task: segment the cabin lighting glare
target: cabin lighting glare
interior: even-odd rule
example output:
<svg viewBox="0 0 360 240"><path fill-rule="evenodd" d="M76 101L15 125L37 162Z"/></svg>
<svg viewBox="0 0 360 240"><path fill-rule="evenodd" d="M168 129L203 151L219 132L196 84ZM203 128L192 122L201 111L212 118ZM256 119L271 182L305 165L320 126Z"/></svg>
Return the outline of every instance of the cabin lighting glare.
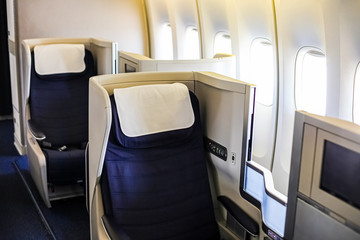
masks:
<svg viewBox="0 0 360 240"><path fill-rule="evenodd" d="M326 113L326 94L327 90L326 75L326 59L325 55L318 51L309 50L304 52L300 52L297 58L296 71L296 75L295 98L297 110L303 110L307 112L324 116Z"/></svg>
<svg viewBox="0 0 360 240"><path fill-rule="evenodd" d="M187 59L200 59L200 44L199 33L196 27L188 27L186 30L185 35L185 39L184 58Z"/></svg>
<svg viewBox="0 0 360 240"><path fill-rule="evenodd" d="M256 86L256 95L257 102L266 106L270 106L273 104L274 84L274 69L273 52L273 48L270 42L264 39L260 39L254 41L252 45L250 54L251 62L251 83L254 83Z"/></svg>
<svg viewBox="0 0 360 240"><path fill-rule="evenodd" d="M159 43L159 59L168 60L172 60L173 58L173 49L172 30L171 25L168 23L166 23L162 25L161 31L160 33L161 35Z"/></svg>
<svg viewBox="0 0 360 240"><path fill-rule="evenodd" d="M231 38L229 34L222 32L220 32L216 34L214 44L214 54L221 53L232 54L231 42Z"/></svg>

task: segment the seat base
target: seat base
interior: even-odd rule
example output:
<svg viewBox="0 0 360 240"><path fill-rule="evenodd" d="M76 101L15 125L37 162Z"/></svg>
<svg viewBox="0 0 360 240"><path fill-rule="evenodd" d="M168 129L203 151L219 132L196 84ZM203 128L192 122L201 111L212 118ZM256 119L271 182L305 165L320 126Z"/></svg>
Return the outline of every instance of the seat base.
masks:
<svg viewBox="0 0 360 240"><path fill-rule="evenodd" d="M48 187L49 200L51 201L69 198L80 196L85 196L83 184L72 184L70 185L63 185L52 187Z"/></svg>

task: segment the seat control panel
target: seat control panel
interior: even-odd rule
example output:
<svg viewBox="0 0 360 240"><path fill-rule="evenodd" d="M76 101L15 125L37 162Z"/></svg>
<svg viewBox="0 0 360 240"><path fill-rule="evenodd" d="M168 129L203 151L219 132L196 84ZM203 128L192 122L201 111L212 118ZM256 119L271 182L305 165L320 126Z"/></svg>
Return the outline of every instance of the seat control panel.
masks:
<svg viewBox="0 0 360 240"><path fill-rule="evenodd" d="M204 143L205 147L207 150L208 151L221 159L225 161L227 160L227 148L216 142L206 137L204 137Z"/></svg>

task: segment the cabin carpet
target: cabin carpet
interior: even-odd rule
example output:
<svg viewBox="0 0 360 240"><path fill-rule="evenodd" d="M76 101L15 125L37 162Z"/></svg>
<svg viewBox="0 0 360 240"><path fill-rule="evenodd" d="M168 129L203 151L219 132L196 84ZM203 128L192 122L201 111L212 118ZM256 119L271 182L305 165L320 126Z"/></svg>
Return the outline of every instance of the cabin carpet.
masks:
<svg viewBox="0 0 360 240"><path fill-rule="evenodd" d="M70 239L83 240L90 239L89 216L86 207L86 202L85 197L79 197L60 200L54 201L51 202L52 206L51 208L47 208L39 194L28 170L27 158L16 160L16 164L21 171L22 176L25 178L26 182L30 189L41 211L48 223L54 234L57 239Z"/></svg>
<svg viewBox="0 0 360 240"><path fill-rule="evenodd" d="M84 197L56 201L52 202L52 208L47 208L43 202L30 175L26 156L19 156L13 144L13 122L9 120L0 121L0 239L77 239L81 240L90 239L89 220Z"/></svg>
<svg viewBox="0 0 360 240"><path fill-rule="evenodd" d="M0 201L0 239L52 239L46 228L39 217L35 207L21 179L13 165L14 161L24 157L19 156L13 144L13 132L12 121L8 120L4 121L0 121Z"/></svg>

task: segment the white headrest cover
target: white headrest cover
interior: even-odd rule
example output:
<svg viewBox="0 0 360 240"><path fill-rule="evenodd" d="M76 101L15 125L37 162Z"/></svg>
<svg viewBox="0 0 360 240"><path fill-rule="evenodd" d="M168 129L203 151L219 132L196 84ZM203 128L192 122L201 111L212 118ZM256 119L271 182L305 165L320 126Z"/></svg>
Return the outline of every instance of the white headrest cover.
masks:
<svg viewBox="0 0 360 240"><path fill-rule="evenodd" d="M84 60L85 52L85 48L83 44L52 44L50 45L41 45L35 46L34 51L35 69L38 74L43 75L63 73L76 73L83 72L86 66Z"/></svg>
<svg viewBox="0 0 360 240"><path fill-rule="evenodd" d="M188 89L184 84L178 83L168 84L147 85L125 88L114 89L114 95L121 128L124 134L129 137L136 137L155 133L188 128L194 124L195 119L189 93Z"/></svg>

